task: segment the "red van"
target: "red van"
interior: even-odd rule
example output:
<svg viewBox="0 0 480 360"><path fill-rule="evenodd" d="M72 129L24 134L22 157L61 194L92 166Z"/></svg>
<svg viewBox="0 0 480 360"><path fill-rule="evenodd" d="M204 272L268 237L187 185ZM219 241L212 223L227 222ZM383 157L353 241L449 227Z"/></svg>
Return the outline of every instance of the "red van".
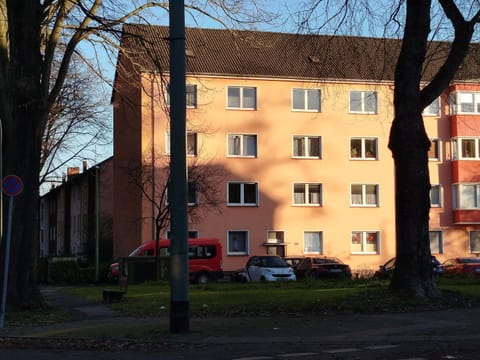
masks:
<svg viewBox="0 0 480 360"><path fill-rule="evenodd" d="M213 238L189 238L188 243L189 267L189 273L190 281L200 284L203 284L223 278L222 259L222 248L219 239ZM140 257L147 256L151 257L156 256L155 247L155 241L153 240L141 244L130 253L128 257ZM170 254L170 239L161 239L159 242L159 256L167 258ZM112 279L118 279L120 272L120 268L119 261L110 265L110 270L109 277Z"/></svg>

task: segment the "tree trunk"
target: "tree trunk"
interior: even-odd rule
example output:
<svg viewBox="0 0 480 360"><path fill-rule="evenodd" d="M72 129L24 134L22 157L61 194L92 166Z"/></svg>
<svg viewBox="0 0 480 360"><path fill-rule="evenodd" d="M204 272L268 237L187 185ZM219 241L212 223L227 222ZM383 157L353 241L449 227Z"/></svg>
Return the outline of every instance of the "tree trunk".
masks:
<svg viewBox="0 0 480 360"><path fill-rule="evenodd" d="M13 199L10 263L8 281L8 295L7 300L10 307L20 309L37 307L43 304L36 280L36 261L38 254L38 223L40 144L46 117L45 98L42 94L42 60L40 52L40 34L41 24L39 2L27 0L7 0L8 9L10 57L8 76L8 92L2 121L3 133L3 175L13 174L21 178L24 185L23 192Z"/></svg>
<svg viewBox="0 0 480 360"><path fill-rule="evenodd" d="M430 203L429 196L430 184L428 166L428 151L430 143L423 124L420 89L421 73L426 51L427 39L430 28L430 1L407 1L407 16L404 36L401 50L396 67L394 99L395 116L390 133L389 146L393 154L395 169L396 248L396 268L391 283L391 288L404 290L417 297L431 297L437 295L431 264L431 258L429 240L429 217Z"/></svg>

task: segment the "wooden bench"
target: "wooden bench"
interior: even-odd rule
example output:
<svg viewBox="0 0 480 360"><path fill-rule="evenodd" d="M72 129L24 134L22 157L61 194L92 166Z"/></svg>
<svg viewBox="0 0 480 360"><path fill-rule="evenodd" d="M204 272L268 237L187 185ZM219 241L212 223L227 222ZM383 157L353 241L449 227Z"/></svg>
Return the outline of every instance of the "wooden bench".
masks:
<svg viewBox="0 0 480 360"><path fill-rule="evenodd" d="M120 276L118 282L119 287L115 289L111 288L104 288L103 291L103 301L104 303L108 303L117 302L121 300L124 294L126 294L128 286L128 278L125 276Z"/></svg>

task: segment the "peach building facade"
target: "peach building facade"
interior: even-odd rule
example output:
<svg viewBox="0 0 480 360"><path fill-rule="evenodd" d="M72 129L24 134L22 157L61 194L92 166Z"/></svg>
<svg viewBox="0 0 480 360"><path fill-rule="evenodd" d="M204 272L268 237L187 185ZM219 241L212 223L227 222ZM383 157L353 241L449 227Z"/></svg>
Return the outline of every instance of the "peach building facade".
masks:
<svg viewBox="0 0 480 360"><path fill-rule="evenodd" d="M319 254L338 257L351 266L354 272L372 271L395 254L394 191L393 162L388 142L393 113L393 82L389 76L368 76L353 68L351 74L315 77L293 62L289 70L280 71L286 64L270 63L262 57L264 48L279 46L276 37L288 36L283 34L248 32L249 36L264 36L257 63L251 64L257 57L242 53L242 43L237 49L218 34L225 30L192 29L187 32L187 160L191 166L207 169L202 181L211 181L219 200L214 208L201 211L206 198L199 183L191 186L191 207L197 207L200 215L192 216L189 230L194 237L219 237L223 246L224 269L230 271L243 267L249 256L270 253L284 256ZM159 210L152 199L160 199L168 172L169 145L168 76L165 72L165 50L151 50L141 55L138 46L128 42L128 36L124 36L124 51L119 55L113 100L114 110L114 257L125 256L140 243L153 239L155 235L155 218ZM476 95L478 90L480 105L480 85L461 80L426 109L424 119L427 132L432 141L430 155L430 174L432 187L431 232L431 251L442 261L451 257L480 253L480 205L475 204L480 195L480 129L477 125L480 118L480 107L476 108ZM130 24L123 32L138 32L160 43L154 46L169 47L157 39L168 30L163 27L138 27ZM220 51L241 53L241 65L221 61ZM217 52L218 62L212 69L201 61L204 51ZM460 111L468 94L472 94L473 111ZM317 66L322 60L306 56L305 66ZM134 169L140 169L143 188L133 176ZM207 49L198 42L202 35L208 41ZM164 226L160 235L168 237L168 226ZM464 152L467 148L474 151L472 157ZM284 62L289 63L289 55L285 55ZM157 68L148 65L151 60Z"/></svg>

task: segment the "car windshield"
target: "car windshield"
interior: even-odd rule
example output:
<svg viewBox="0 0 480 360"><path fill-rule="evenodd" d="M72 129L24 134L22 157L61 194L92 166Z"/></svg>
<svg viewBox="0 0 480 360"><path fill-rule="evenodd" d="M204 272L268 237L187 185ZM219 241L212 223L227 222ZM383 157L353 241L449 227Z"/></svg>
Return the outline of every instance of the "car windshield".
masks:
<svg viewBox="0 0 480 360"><path fill-rule="evenodd" d="M277 257L273 256L275 257L264 257L260 259L261 266L266 267L289 267L289 266L281 257Z"/></svg>

